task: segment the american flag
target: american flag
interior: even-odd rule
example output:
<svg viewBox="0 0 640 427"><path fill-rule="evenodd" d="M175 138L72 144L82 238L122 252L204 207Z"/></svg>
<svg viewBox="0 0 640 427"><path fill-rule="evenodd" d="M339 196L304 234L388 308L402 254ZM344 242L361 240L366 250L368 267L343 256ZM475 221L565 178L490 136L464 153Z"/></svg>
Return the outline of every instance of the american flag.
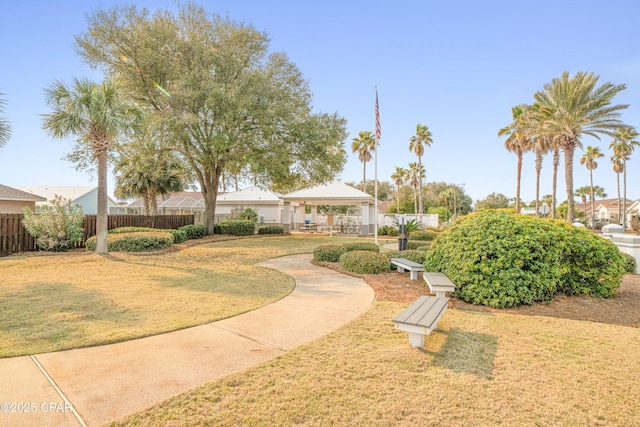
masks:
<svg viewBox="0 0 640 427"><path fill-rule="evenodd" d="M376 141L379 141L381 138L381 130L379 113L378 98L377 87L376 89L376 93L375 112L375 127L376 127L375 131L376 137Z"/></svg>

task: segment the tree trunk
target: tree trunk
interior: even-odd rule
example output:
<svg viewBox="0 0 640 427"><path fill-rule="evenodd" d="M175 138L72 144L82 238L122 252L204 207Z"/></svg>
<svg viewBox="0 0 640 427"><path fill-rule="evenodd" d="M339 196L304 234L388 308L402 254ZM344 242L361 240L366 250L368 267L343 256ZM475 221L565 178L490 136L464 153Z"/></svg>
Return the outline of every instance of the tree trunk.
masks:
<svg viewBox="0 0 640 427"><path fill-rule="evenodd" d="M627 191L626 168L626 159L623 159L623 200L622 219L622 223L623 229L625 232L627 228L626 223L626 209Z"/></svg>
<svg viewBox="0 0 640 427"><path fill-rule="evenodd" d="M149 191L149 196L150 198L149 203L150 215L153 216L157 216L158 214L157 196L156 191L152 189L152 190Z"/></svg>
<svg viewBox="0 0 640 427"><path fill-rule="evenodd" d="M521 213L520 212L520 195L521 177L522 163L523 155L522 151L518 151L517 154L517 179L516 194L515 209L517 214Z"/></svg>
<svg viewBox="0 0 640 427"><path fill-rule="evenodd" d="M575 213L573 185L573 169L575 145L574 140L565 140L563 143L564 158L565 174L565 180L568 206L566 222L573 223L575 218Z"/></svg>
<svg viewBox="0 0 640 427"><path fill-rule="evenodd" d="M590 175L590 192L591 212L591 217L590 224L592 231L595 227L594 220L595 205L594 194L593 185L592 170L591 168L589 169Z"/></svg>
<svg viewBox="0 0 640 427"><path fill-rule="evenodd" d="M423 204L422 183L421 170L422 172L421 157L422 156L418 156L418 172L419 170L418 179L419 177L418 185L419 189L418 198L419 202L418 209L419 209L418 214L418 222L422 223L422 215L424 208Z"/></svg>
<svg viewBox="0 0 640 427"><path fill-rule="evenodd" d="M552 208L551 206L552 219L556 219L556 207L557 203L556 199L557 179L557 173L559 165L560 160L559 149L557 146L554 151L553 160L553 168L552 191Z"/></svg>
<svg viewBox="0 0 640 427"><path fill-rule="evenodd" d="M203 172L201 181L200 179L201 191L204 197L205 209L205 225L207 229L207 234L212 235L214 234L215 212L217 197L217 189L219 184L222 171L222 167L218 166L214 166L214 171L213 173L207 170Z"/></svg>
<svg viewBox="0 0 640 427"><path fill-rule="evenodd" d="M619 175L620 175L618 171L616 174L617 180L617 184L618 204L618 222L620 222L621 204L620 182Z"/></svg>
<svg viewBox="0 0 640 427"><path fill-rule="evenodd" d="M363 161L363 192L367 193L366 192L366 161Z"/></svg>
<svg viewBox="0 0 640 427"><path fill-rule="evenodd" d="M400 195L399 193L400 189L400 186L397 186L396 206L396 213L400 214L399 209L399 199Z"/></svg>
<svg viewBox="0 0 640 427"><path fill-rule="evenodd" d="M542 166L543 157L542 159L542 153L536 150L536 158L535 162L536 170L536 180L535 203L535 207L536 211L535 216L538 217L539 215L539 197L540 181L540 177Z"/></svg>
<svg viewBox="0 0 640 427"><path fill-rule="evenodd" d="M108 253L107 235L108 219L107 194L107 152L105 148L97 153L98 173L97 206L96 231L96 253L100 254L104 254Z"/></svg>

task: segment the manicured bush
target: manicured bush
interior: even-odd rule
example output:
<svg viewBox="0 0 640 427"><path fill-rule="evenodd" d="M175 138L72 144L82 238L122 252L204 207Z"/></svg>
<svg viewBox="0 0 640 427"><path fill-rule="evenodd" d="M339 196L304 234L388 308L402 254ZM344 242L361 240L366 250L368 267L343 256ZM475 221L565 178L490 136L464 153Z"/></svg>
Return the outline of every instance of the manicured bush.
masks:
<svg viewBox="0 0 640 427"><path fill-rule="evenodd" d="M432 231L417 230L412 232L411 231L409 239L411 240L418 241L430 241L434 240L435 237L439 234Z"/></svg>
<svg viewBox="0 0 640 427"><path fill-rule="evenodd" d="M562 222L525 216L503 211L484 211L460 218L434 241L425 261L425 270L443 272L456 284L455 296L467 302L495 307L510 307L542 301L549 301L558 293L574 294L583 293L601 297L612 296L622 280L623 270L623 259L614 244L586 230L577 228Z"/></svg>
<svg viewBox="0 0 640 427"><path fill-rule="evenodd" d="M335 244L323 244L315 248L313 253L315 261L324 262L338 262L341 255L342 255L347 251L343 245Z"/></svg>
<svg viewBox="0 0 640 427"><path fill-rule="evenodd" d="M425 260L425 255L426 255L424 251L416 250L407 250L403 251L398 251L388 252L384 254L390 259L393 258L404 258L411 261L418 263L423 264ZM397 266L390 263L390 270L397 270Z"/></svg>
<svg viewBox="0 0 640 427"><path fill-rule="evenodd" d="M406 249L409 250L414 250L418 248L419 247L428 245L428 243L424 241L416 241L408 240L407 242Z"/></svg>
<svg viewBox="0 0 640 427"><path fill-rule="evenodd" d="M190 224L192 225L184 225L178 229L183 231L187 234L187 238L190 240L203 238L207 235L207 231L205 225L196 225Z"/></svg>
<svg viewBox="0 0 640 427"><path fill-rule="evenodd" d="M339 260L341 267L348 271L363 274L377 274L389 271L389 259L386 255L370 251L353 250L353 251L346 252L340 256Z"/></svg>
<svg viewBox="0 0 640 427"><path fill-rule="evenodd" d="M625 272L631 274L635 274L637 270L637 263L635 258L629 254L625 253L621 253L622 256L624 260L624 266Z"/></svg>
<svg viewBox="0 0 640 427"><path fill-rule="evenodd" d="M229 220L218 223L219 233L217 231L214 225L214 233L220 234L228 234L236 236L242 236L253 235L255 232L255 223L251 221L247 220Z"/></svg>
<svg viewBox="0 0 640 427"><path fill-rule="evenodd" d="M24 213L23 225L30 235L35 236L38 247L46 251L67 251L83 238L83 228L84 216L79 205L72 205L71 200L56 196L49 204L39 207L39 213L35 214L26 206L23 211Z"/></svg>
<svg viewBox="0 0 640 427"><path fill-rule="evenodd" d="M108 251L119 252L139 252L152 251L167 248L173 243L173 234L166 232L154 231L156 232L111 233L107 236L108 246ZM95 251L96 245L96 237L94 236L86 240L85 246L87 250Z"/></svg>
<svg viewBox="0 0 640 427"><path fill-rule="evenodd" d="M181 243L185 241L189 240L187 232L183 230L179 229L166 229L162 230L154 230L157 231L167 232L173 235L173 242L176 243Z"/></svg>
<svg viewBox="0 0 640 427"><path fill-rule="evenodd" d="M424 246L419 246L414 250L423 251L425 252L429 250L431 246L429 245L422 245Z"/></svg>
<svg viewBox="0 0 640 427"><path fill-rule="evenodd" d="M352 243L348 243L342 244L346 251L362 250L367 251L380 252L380 247L376 243L372 242L356 242Z"/></svg>
<svg viewBox="0 0 640 427"><path fill-rule="evenodd" d="M393 226L383 226L378 228L378 235L394 236L398 236L399 232L398 228Z"/></svg>
<svg viewBox="0 0 640 427"><path fill-rule="evenodd" d="M262 234L266 235L271 234L284 234L284 229L282 226L272 225L266 225L258 228L258 234Z"/></svg>
<svg viewBox="0 0 640 427"><path fill-rule="evenodd" d="M187 234L184 230L180 229L158 229L146 227L120 227L108 230L108 234L138 233L146 233L165 232L173 234L173 243L181 243L189 239Z"/></svg>

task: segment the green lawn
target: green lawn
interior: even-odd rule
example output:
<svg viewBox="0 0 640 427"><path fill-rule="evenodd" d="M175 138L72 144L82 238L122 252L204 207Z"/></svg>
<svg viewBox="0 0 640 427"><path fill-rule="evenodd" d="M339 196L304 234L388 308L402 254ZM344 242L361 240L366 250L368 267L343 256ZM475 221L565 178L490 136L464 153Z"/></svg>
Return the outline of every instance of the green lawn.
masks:
<svg viewBox="0 0 640 427"><path fill-rule="evenodd" d="M319 244L329 241L328 237L281 236L232 240L194 245L183 250L159 254L129 254L113 252L106 256L89 253L68 253L0 258L0 358L111 343L161 333L210 322L258 308L285 296L294 288L294 282L289 276L273 270L255 266L259 261L290 254L310 252Z"/></svg>

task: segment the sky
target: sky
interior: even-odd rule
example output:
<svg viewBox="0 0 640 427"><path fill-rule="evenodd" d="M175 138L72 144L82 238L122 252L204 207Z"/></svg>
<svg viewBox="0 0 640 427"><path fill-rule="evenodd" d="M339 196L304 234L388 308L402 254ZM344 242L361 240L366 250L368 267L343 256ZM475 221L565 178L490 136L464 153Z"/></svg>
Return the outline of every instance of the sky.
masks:
<svg viewBox="0 0 640 427"><path fill-rule="evenodd" d="M425 150L426 182L445 182L460 185L475 202L494 192L514 198L516 185L516 155L506 151L497 131L511 122L511 106L533 102L533 94L564 72L588 71L600 76L600 83L626 84L626 88L613 101L629 105L620 118L627 124L640 127L640 28L637 24L640 3L633 0L539 0L532 2L457 0L338 1L332 0L210 0L202 3L208 12L251 24L271 37L271 52L285 52L309 82L315 112L337 113L347 119L349 135L344 145L350 155L340 178L343 182L361 182L364 167L351 152L351 140L361 131L374 131L375 87L378 92L382 133L377 162L377 179L390 181L396 166L406 167L418 159L409 150L409 140L419 124L427 125L433 134L433 144ZM11 186L98 185L95 176L75 170L75 165L62 159L73 148L73 140L52 140L42 128L42 114L48 113L43 90L57 78L70 83L73 77L86 77L99 81L104 76L84 65L73 49L73 37L87 30L86 16L97 9L128 3L119 1L57 0L25 0L3 4L0 16L0 90L7 102L4 115L12 125L12 137L0 151L0 184ZM593 174L594 184L604 187L610 198L617 197L616 176L609 161L611 137L603 136L601 141L588 137L582 139L583 146L596 145L605 154ZM527 202L535 199L534 154L524 155L521 197ZM628 161L627 192L629 199L640 199L640 149ZM589 185L589 172L578 162L584 151L577 149L574 160L574 188ZM541 196L551 193L552 159L546 156L541 176ZM177 10L175 0L137 0L138 8ZM559 169L558 200L566 200L563 167ZM367 179L374 178L374 161L367 164ZM113 194L114 179L109 177L109 194Z"/></svg>

